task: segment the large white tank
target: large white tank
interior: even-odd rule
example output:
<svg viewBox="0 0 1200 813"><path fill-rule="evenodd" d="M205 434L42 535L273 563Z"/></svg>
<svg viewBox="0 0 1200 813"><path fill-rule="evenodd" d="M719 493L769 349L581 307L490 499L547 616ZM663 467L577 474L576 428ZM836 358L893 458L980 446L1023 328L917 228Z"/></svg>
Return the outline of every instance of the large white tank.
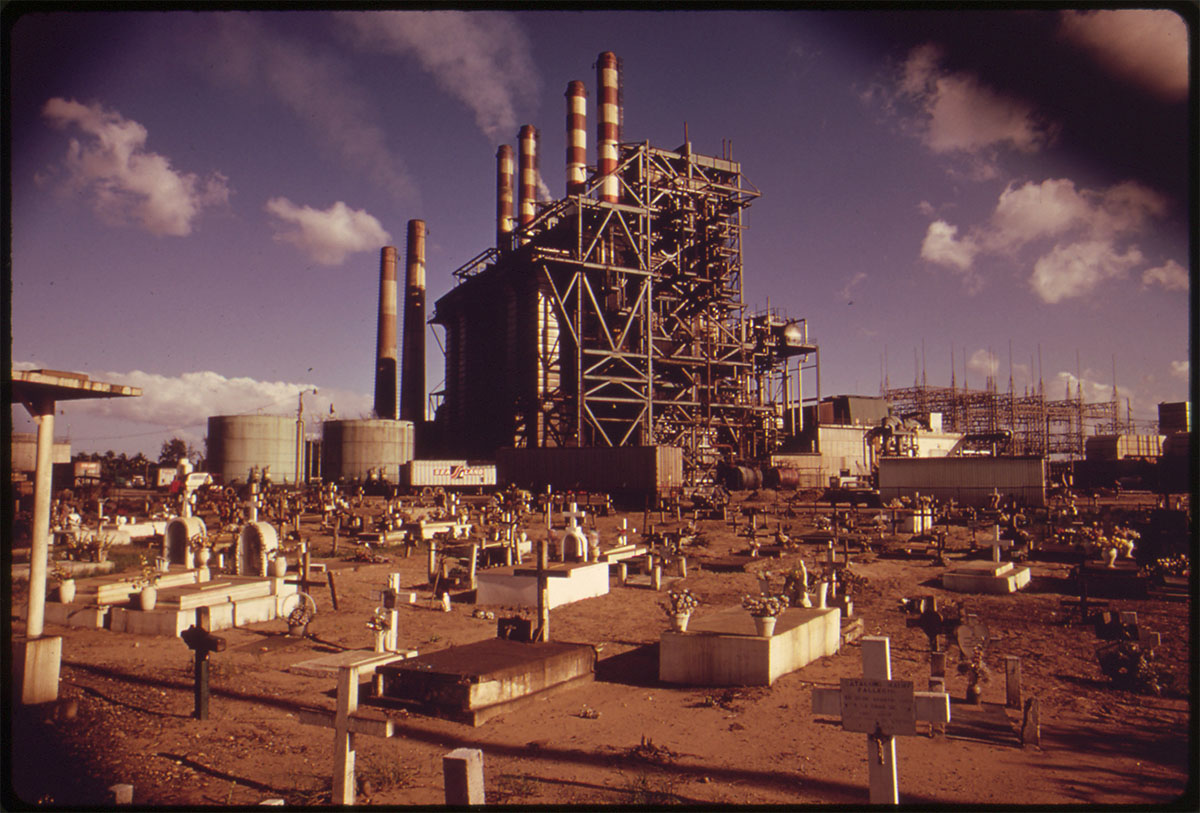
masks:
<svg viewBox="0 0 1200 813"><path fill-rule="evenodd" d="M414 426L412 421L379 419L327 421L323 423L322 448L322 475L327 480L366 480L372 471L392 483L400 483L400 468L414 458Z"/></svg>
<svg viewBox="0 0 1200 813"><path fill-rule="evenodd" d="M257 467L260 473L269 465L271 481L277 484L291 483L295 480L296 464L296 420L293 416L251 415L209 416L208 425L206 468L211 473L220 475L224 484L247 483L252 468Z"/></svg>

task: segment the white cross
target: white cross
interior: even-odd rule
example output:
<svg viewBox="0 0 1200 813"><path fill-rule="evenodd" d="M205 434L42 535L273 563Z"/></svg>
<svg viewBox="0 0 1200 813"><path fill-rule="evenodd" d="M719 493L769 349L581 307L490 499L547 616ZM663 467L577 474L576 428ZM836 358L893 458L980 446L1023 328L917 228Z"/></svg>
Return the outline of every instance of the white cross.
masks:
<svg viewBox="0 0 1200 813"><path fill-rule="evenodd" d="M1011 548L1013 544L1013 540L1008 538L998 538L993 541L991 548L992 550L992 562L1001 562L1001 553L1002 549L1006 551Z"/></svg>
<svg viewBox="0 0 1200 813"><path fill-rule="evenodd" d="M570 510L563 512L563 516L567 518L570 523L569 527L572 529L580 528L579 521L586 517L586 512L582 510L577 509L576 503L572 502L570 505Z"/></svg>
<svg viewBox="0 0 1200 813"><path fill-rule="evenodd" d="M813 714L841 716L843 730L864 732L868 734L869 797L871 804L898 804L898 784L894 735L915 735L915 721L920 720L938 723L950 722L950 698L946 692L914 692L912 681L891 680L889 638L882 636L866 636L861 639L863 678L842 678L838 689L816 687L813 692Z"/></svg>

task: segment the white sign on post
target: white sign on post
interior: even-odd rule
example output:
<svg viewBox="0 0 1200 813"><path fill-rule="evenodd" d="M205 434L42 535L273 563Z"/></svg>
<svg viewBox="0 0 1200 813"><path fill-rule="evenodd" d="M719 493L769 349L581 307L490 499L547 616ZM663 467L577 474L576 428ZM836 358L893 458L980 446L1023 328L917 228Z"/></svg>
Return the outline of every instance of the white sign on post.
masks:
<svg viewBox="0 0 1200 813"><path fill-rule="evenodd" d="M881 636L866 636L862 638L863 678L842 679L838 689L818 687L813 690L813 713L841 716L844 730L868 733L867 748L869 775L869 798L871 804L898 804L898 777L894 736L899 735L912 735L916 733L915 720L945 723L950 721L949 695L944 692L914 692L912 681L891 680L889 638Z"/></svg>

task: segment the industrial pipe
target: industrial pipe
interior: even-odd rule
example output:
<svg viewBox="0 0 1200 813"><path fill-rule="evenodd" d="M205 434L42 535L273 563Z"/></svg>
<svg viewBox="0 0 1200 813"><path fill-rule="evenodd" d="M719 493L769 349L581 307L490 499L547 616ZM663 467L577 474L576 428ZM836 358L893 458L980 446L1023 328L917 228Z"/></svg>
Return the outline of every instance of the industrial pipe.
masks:
<svg viewBox="0 0 1200 813"><path fill-rule="evenodd" d="M513 212L514 198L514 173L513 150L510 145L500 145L497 154L497 198L496 221L496 248L510 248L511 235L514 228L514 216Z"/></svg>
<svg viewBox="0 0 1200 813"><path fill-rule="evenodd" d="M397 248L385 245L381 254L380 289L379 296L374 411L377 418L394 420L397 416L397 334L396 328L397 306Z"/></svg>
<svg viewBox="0 0 1200 813"><path fill-rule="evenodd" d="M586 184L586 91L584 83L576 80L569 83L566 93L567 104L566 113L566 194L570 196L582 193Z"/></svg>
<svg viewBox="0 0 1200 813"><path fill-rule="evenodd" d="M426 229L424 221L415 219L408 221L406 267L406 290L404 314L400 411L400 418L417 424L424 421L425 383L425 241Z"/></svg>
<svg viewBox="0 0 1200 813"><path fill-rule="evenodd" d="M618 160L617 149L621 116L619 95L620 81L620 67L616 55L607 51L599 55L597 65L598 102L597 173L603 178L600 199L607 202L617 202L619 198L619 182L615 175Z"/></svg>

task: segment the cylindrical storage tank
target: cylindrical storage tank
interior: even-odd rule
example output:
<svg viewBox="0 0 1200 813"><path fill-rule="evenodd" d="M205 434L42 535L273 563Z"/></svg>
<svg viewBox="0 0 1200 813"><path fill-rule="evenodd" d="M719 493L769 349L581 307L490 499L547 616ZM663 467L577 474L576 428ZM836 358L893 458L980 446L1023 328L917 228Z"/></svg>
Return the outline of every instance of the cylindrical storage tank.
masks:
<svg viewBox="0 0 1200 813"><path fill-rule="evenodd" d="M394 484L400 482L400 468L414 458L414 427L412 421L392 421L372 419L328 421L323 424L322 456L322 469L325 480L366 481L371 469L375 469L379 476Z"/></svg>
<svg viewBox="0 0 1200 813"><path fill-rule="evenodd" d="M774 473L775 488L780 489L795 489L800 487L801 481L801 473L799 469L786 467L777 467L770 470Z"/></svg>
<svg viewBox="0 0 1200 813"><path fill-rule="evenodd" d="M257 467L261 475L268 466L271 480L275 484L292 482L295 478L296 467L296 421L294 416L254 415L231 415L208 417L206 467L211 474L220 475L222 483L228 485L234 482L247 483L251 469Z"/></svg>

